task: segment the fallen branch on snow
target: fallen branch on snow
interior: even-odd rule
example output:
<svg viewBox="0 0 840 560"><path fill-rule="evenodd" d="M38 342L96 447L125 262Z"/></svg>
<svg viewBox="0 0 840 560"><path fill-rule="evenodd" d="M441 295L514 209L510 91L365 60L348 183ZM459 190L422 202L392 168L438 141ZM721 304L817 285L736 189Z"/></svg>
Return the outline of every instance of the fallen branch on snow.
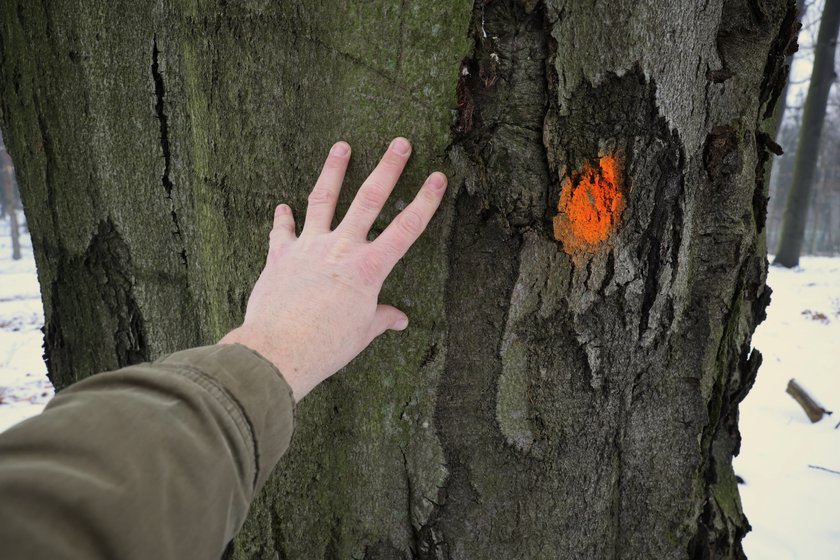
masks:
<svg viewBox="0 0 840 560"><path fill-rule="evenodd" d="M812 423L816 423L822 419L824 415L830 415L833 413L827 410L820 405L808 394L806 390L795 381L795 379L790 379L786 391L789 394L799 403Z"/></svg>

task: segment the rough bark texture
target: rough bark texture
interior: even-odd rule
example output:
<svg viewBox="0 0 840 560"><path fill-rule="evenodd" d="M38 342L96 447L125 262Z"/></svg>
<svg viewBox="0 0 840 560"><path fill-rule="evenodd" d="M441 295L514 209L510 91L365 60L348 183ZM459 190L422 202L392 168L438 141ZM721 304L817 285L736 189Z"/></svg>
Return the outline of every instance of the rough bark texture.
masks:
<svg viewBox="0 0 840 560"><path fill-rule="evenodd" d="M523 1L327 3L211 2L3 2L0 71L1 120L17 162L45 300L47 357L51 377L59 388L97 371L158 356L181 347L213 341L236 324L261 265L273 205L284 200L302 217L305 198L327 146L340 137L352 142L355 154L339 214L392 135L412 137L416 154L375 231L395 216L431 167L443 167L452 177L448 199L428 231L386 285L382 299L402 307L413 320L407 333L388 335L301 404L296 439L227 554L237 558L742 558L740 540L747 530L730 461L738 446L737 411L762 359L749 340L768 300L764 237L765 173L775 97L785 84L784 61L795 11L792 0L629 1L585 3ZM618 161L617 205L606 239L582 248L552 229L562 190L582 188L578 172L586 167L602 180L601 157Z"/></svg>
<svg viewBox="0 0 840 560"><path fill-rule="evenodd" d="M779 244L774 263L788 268L797 266L805 235L806 224L819 151L819 147L829 92L836 78L834 61L838 34L840 27L840 2L827 1L823 11L815 49L813 70L804 106L792 183L787 198Z"/></svg>

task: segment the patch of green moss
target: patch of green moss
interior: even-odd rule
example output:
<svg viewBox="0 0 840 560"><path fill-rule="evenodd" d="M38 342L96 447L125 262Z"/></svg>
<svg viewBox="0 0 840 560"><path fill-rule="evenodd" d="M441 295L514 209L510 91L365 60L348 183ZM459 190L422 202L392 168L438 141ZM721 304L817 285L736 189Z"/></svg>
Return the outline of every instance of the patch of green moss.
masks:
<svg viewBox="0 0 840 560"><path fill-rule="evenodd" d="M183 75L191 140L189 145L192 167L190 171L190 191L193 207L192 235L187 237L190 262L192 266L190 273L196 282L204 286L203 295L206 312L206 319L203 330L208 340L218 340L232 327L227 292L231 269L230 243L226 234L227 228L222 211L223 205L218 193L210 188L209 179L211 175L209 149L211 125L208 109L208 101L201 75L205 69L199 59L195 46L190 39L182 43Z"/></svg>

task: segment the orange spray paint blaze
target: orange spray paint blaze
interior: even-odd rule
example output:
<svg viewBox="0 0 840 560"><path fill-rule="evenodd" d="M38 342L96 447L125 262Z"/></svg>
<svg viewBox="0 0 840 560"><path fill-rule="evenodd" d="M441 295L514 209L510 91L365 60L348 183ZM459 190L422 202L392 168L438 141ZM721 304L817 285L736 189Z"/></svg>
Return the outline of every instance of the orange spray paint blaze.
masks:
<svg viewBox="0 0 840 560"><path fill-rule="evenodd" d="M594 165L586 163L581 170L575 172L563 181L558 207L559 212L553 221L555 239L563 242L566 253L574 256L583 253L595 253L616 228L624 205L624 199L620 185L619 158L614 154L609 154L599 158L598 162Z"/></svg>

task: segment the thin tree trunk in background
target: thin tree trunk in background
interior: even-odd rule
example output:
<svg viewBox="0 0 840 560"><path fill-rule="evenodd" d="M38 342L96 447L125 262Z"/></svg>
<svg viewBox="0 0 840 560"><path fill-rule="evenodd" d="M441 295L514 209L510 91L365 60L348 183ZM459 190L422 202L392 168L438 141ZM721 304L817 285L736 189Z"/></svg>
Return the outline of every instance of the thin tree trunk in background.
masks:
<svg viewBox="0 0 840 560"><path fill-rule="evenodd" d="M772 161L772 168L770 178L767 225L767 247L777 247L779 239L785 203L792 179L796 153L796 140L799 134L799 122L781 126L778 132L777 143L783 147L787 147L782 155Z"/></svg>
<svg viewBox="0 0 840 560"><path fill-rule="evenodd" d="M0 173L2 173L2 194L4 201L4 208L9 218L10 234L12 246L12 256L13 260L17 260L21 259L21 250L19 234L19 226L17 216L17 212L14 189L14 168L10 156L0 141Z"/></svg>
<svg viewBox="0 0 840 560"><path fill-rule="evenodd" d="M792 148L792 146L785 146L782 142L779 136L781 125L787 109L787 99L790 86L790 73L788 72L784 83L784 87L779 95L774 114L774 118L776 122L774 138L786 151ZM797 25L796 34L798 35L801 28L801 22L805 15L806 5L805 0L796 0L796 15ZM790 44L786 54L785 66L790 69L792 64L794 55L798 47L798 43L795 39Z"/></svg>
<svg viewBox="0 0 840 560"><path fill-rule="evenodd" d="M796 137L788 138L783 129L783 122L788 107L787 100L790 84L790 71L795 53L799 48L798 37L807 6L804 0L796 0L796 28L795 33L786 51L785 66L787 70L783 88L779 96L774 113L775 126L772 136L783 152L780 157L774 158L769 162L766 171L770 177L768 190L769 194L767 205L767 246L777 246L781 219L790 182L784 180L790 173L790 169L795 152Z"/></svg>
<svg viewBox="0 0 840 560"><path fill-rule="evenodd" d="M812 202L809 206L810 210L809 214L811 218L810 223L806 222L806 226L810 226L810 235L808 235L807 227L803 239L803 245L807 247L806 252L808 254L815 254L820 230L821 214L821 208L816 208L813 202L816 197L812 197Z"/></svg>
<svg viewBox="0 0 840 560"><path fill-rule="evenodd" d="M228 552L230 558L664 558L744 558L740 542L747 529L730 460L738 450L737 405L749 390L762 357L749 343L766 305L765 187L775 99L784 86L786 49L795 35L795 4L783 1L628 0L592 3L488 0L423 3L396 1L330 3L74 1L43 3L10 0L0 5L0 114L16 163L35 249L46 314L46 350L51 377L59 388L101 370L153 358L189 345L212 343L240 321L250 287L261 269L274 204L287 202L301 221L308 193L331 142L346 138L355 150L338 215L392 137L401 133L414 141L414 156L375 230L390 222L432 168L443 168L451 177L449 194L437 218L383 288L382 300L402 307L413 321L405 333L387 335L298 406L296 437Z"/></svg>
<svg viewBox="0 0 840 560"><path fill-rule="evenodd" d="M820 138L825 117L828 95L835 78L834 63L838 32L840 25L840 0L826 0L819 29L815 52L813 71L805 102L792 184L787 198L779 245L773 264L789 267L797 266L804 239L814 177L819 151Z"/></svg>

